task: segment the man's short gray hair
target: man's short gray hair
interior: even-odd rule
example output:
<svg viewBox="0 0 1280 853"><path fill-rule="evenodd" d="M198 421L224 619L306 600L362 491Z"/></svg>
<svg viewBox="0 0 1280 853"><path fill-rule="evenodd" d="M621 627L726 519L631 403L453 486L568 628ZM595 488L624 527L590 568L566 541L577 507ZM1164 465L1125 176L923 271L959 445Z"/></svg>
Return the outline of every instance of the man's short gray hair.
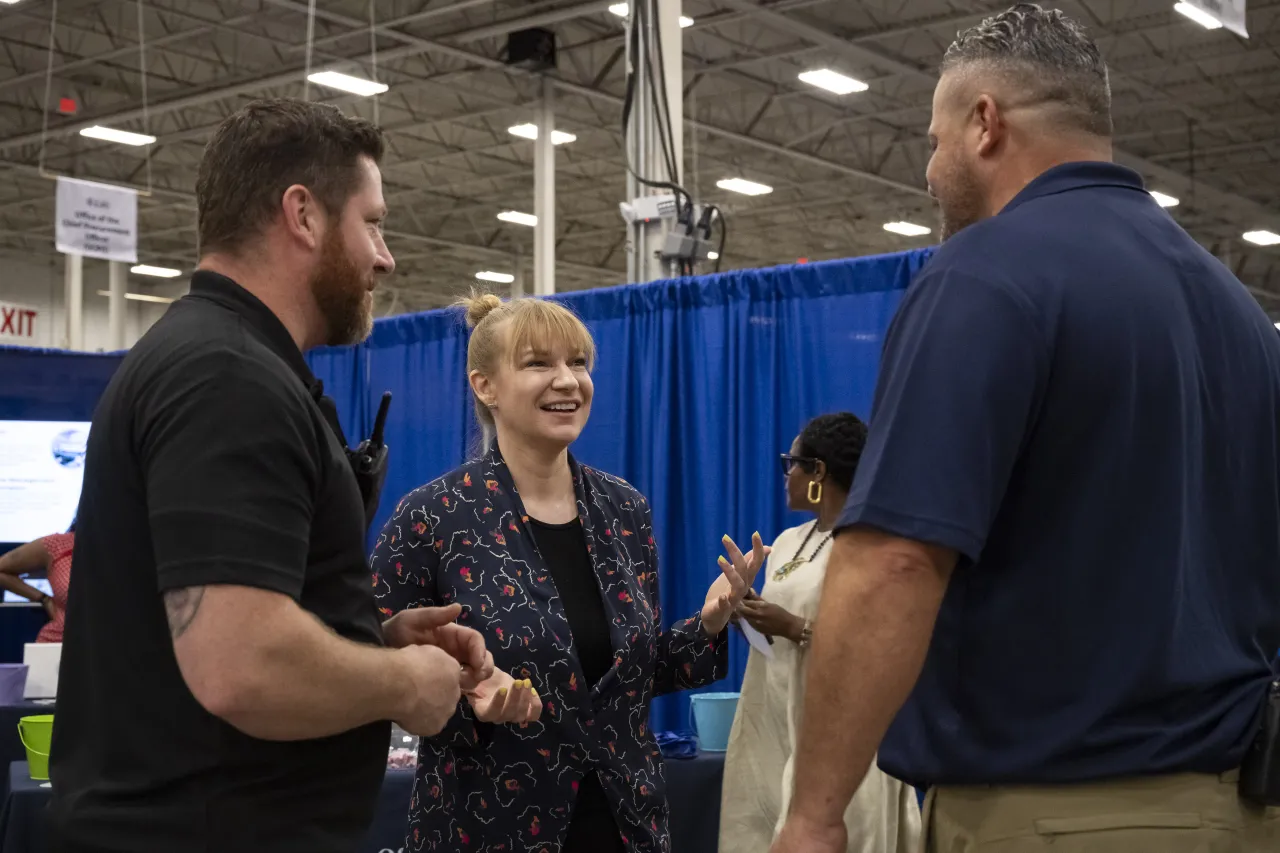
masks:
<svg viewBox="0 0 1280 853"><path fill-rule="evenodd" d="M1108 137L1112 134L1111 99L1107 67L1097 46L1080 25L1059 10L1046 10L1035 4L1019 4L959 34L945 54L941 64L942 73L967 65L985 66L1009 77L1030 102L1058 107L1063 124L1095 135Z"/></svg>

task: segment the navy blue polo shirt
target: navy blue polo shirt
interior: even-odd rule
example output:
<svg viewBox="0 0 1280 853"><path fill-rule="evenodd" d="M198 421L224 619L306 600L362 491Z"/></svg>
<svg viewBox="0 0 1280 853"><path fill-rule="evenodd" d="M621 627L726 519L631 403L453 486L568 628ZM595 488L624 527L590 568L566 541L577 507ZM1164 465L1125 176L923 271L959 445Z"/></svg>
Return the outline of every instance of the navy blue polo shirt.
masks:
<svg viewBox="0 0 1280 853"><path fill-rule="evenodd" d="M1276 330L1243 286L1149 197L1138 174L1109 163L1073 163L1054 168L1031 183L999 215L967 228L944 244L907 292L886 337L867 446L840 526L861 524L955 550L961 556L944 599L921 678L883 741L878 760L885 772L917 784L1061 783L1158 772L1221 772L1238 766L1254 732L1280 637L1280 351Z"/></svg>

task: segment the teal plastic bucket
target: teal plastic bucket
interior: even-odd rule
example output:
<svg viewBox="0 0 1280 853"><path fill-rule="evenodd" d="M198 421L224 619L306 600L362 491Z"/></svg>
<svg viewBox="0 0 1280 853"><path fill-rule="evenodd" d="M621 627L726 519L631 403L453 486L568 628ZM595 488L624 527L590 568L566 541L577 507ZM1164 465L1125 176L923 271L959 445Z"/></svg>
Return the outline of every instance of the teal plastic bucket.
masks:
<svg viewBox="0 0 1280 853"><path fill-rule="evenodd" d="M709 752L723 752L727 750L728 741L740 693L724 693L702 693L691 696L691 711L701 750Z"/></svg>

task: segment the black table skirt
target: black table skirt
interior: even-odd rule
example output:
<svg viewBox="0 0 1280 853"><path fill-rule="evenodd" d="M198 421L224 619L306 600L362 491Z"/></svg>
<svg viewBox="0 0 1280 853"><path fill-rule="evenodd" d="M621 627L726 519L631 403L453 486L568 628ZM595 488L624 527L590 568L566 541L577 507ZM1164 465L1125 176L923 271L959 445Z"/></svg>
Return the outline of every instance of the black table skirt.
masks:
<svg viewBox="0 0 1280 853"><path fill-rule="evenodd" d="M671 853L715 853L718 846L720 807L724 759L724 753L701 753L696 758L684 760L669 760L665 761L668 799L670 806Z"/></svg>
<svg viewBox="0 0 1280 853"><path fill-rule="evenodd" d="M692 760L671 760L667 762L668 795L671 806L672 853L714 853L717 847L721 783L724 761L721 754L704 754ZM52 790L30 779L26 761L14 761L8 768L8 788L0 818L0 850L4 853L43 853L48 848L43 812ZM373 825L359 853L398 853L404 847L408 809L413 781L412 770L389 770L385 778Z"/></svg>

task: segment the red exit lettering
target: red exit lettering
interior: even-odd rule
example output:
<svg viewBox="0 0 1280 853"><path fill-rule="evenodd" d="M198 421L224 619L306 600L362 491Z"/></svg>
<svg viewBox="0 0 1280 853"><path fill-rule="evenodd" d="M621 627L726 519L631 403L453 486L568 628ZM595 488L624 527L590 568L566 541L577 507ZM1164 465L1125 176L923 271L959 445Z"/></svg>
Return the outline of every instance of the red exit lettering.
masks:
<svg viewBox="0 0 1280 853"><path fill-rule="evenodd" d="M15 307L11 308L0 306L0 334L6 334L18 337L32 337L34 333L34 320L39 312L29 309L23 309Z"/></svg>

